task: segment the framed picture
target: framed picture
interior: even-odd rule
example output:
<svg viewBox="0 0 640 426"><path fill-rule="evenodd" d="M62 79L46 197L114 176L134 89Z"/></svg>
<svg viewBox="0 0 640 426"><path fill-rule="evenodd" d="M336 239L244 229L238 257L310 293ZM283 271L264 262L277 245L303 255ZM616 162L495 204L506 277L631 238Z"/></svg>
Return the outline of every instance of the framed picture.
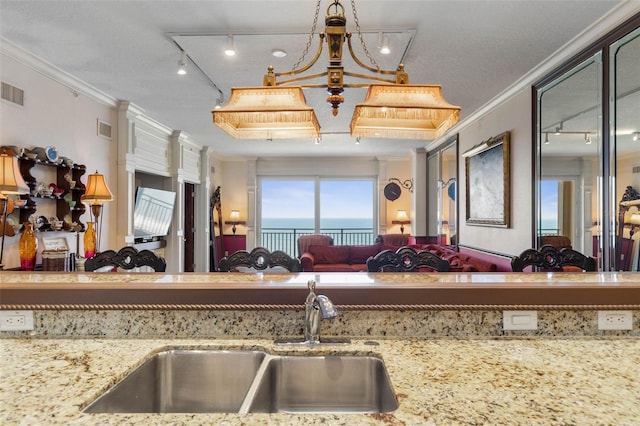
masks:
<svg viewBox="0 0 640 426"><path fill-rule="evenodd" d="M466 224L473 225L503 227L510 227L510 165L509 142L509 132L505 132L479 144L464 152L466 175Z"/></svg>

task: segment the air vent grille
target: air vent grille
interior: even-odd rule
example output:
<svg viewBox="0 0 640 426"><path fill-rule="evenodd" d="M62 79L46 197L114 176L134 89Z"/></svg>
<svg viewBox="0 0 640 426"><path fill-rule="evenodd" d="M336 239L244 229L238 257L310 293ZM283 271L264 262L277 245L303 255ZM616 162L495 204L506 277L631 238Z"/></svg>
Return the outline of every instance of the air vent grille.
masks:
<svg viewBox="0 0 640 426"><path fill-rule="evenodd" d="M2 81L1 86L1 98L7 101L20 106L24 106L24 90L18 88Z"/></svg>
<svg viewBox="0 0 640 426"><path fill-rule="evenodd" d="M640 166L635 166L632 168L632 172L633 174L640 173Z"/></svg>
<svg viewBox="0 0 640 426"><path fill-rule="evenodd" d="M97 120L97 132L98 136L100 136L106 138L110 140L112 139L112 128L111 124L105 122L100 120Z"/></svg>

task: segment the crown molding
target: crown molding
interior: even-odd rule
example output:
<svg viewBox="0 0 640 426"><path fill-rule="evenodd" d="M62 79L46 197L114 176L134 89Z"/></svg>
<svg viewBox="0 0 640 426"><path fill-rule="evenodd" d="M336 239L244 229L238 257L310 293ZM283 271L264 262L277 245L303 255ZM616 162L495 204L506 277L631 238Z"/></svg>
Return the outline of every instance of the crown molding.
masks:
<svg viewBox="0 0 640 426"><path fill-rule="evenodd" d="M0 52L5 55L17 61L77 93L85 96L101 104L114 108L118 106L119 100L82 81L74 76L39 57L8 40L4 38L0 38Z"/></svg>
<svg viewBox="0 0 640 426"><path fill-rule="evenodd" d="M534 83L560 66L566 61L580 52L640 12L640 0L627 0L614 7L609 13L603 16L566 43L515 82L454 126L446 133L426 146L427 151L432 151L449 141L454 135L491 112L523 90L529 90Z"/></svg>

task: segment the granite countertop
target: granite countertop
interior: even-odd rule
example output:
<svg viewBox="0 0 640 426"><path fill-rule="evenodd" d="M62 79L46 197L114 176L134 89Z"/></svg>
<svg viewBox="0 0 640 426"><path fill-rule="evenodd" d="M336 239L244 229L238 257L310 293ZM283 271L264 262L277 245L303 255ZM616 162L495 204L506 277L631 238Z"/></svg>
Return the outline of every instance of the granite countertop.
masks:
<svg viewBox="0 0 640 426"><path fill-rule="evenodd" d="M306 348L274 345L271 340L134 339L0 339L0 423L4 425L123 425L127 424L162 425L202 424L231 425L290 425L294 424L353 425L386 424L394 425L519 424L609 424L624 425L637 424L640 412L640 339L627 338L593 339L482 339L377 340L377 346L359 339L349 345ZM368 354L380 356L385 362L399 402L399 408L395 412L375 414L83 414L82 408L154 353L168 347L226 349L230 348L261 349L274 354L309 352L313 354Z"/></svg>

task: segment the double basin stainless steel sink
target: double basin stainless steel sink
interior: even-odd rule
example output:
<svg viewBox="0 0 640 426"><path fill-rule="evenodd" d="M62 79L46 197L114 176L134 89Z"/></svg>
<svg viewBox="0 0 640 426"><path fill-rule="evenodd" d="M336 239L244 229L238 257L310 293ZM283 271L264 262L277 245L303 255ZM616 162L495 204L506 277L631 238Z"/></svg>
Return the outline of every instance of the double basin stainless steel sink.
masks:
<svg viewBox="0 0 640 426"><path fill-rule="evenodd" d="M398 407L398 403L384 363L380 358L369 356L339 356L271 355L261 351L237 350L191 350L171 349L156 354L87 406L83 411L89 413L145 412L150 413L329 413L377 413L395 411Z"/></svg>

